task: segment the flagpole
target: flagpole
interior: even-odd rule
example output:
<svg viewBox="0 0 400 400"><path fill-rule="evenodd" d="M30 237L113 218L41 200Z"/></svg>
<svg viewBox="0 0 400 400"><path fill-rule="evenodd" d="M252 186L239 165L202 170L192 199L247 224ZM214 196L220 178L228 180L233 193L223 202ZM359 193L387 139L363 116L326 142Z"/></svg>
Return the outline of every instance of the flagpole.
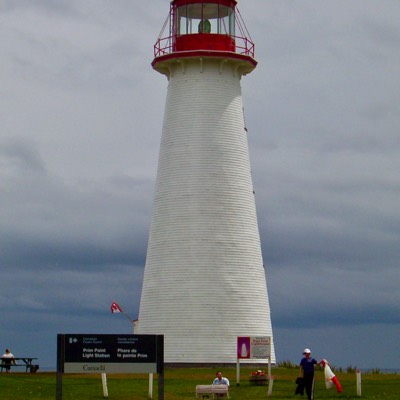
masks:
<svg viewBox="0 0 400 400"><path fill-rule="evenodd" d="M113 314L116 313L120 313L124 315L132 324L134 320L126 313L124 312L120 306L116 301L112 301L111 306L111 311Z"/></svg>
<svg viewBox="0 0 400 400"><path fill-rule="evenodd" d="M133 323L133 319L127 314L124 312L122 312L123 315L132 323Z"/></svg>

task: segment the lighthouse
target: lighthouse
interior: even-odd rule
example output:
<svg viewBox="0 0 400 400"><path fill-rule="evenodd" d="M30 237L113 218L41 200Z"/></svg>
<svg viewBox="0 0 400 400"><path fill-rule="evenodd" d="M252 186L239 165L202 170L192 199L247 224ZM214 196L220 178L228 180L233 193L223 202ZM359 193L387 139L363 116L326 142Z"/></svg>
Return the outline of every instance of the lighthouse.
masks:
<svg viewBox="0 0 400 400"><path fill-rule="evenodd" d="M164 334L166 363L235 363L237 358L237 336L272 336L272 329L266 279L262 256L248 146L248 134L245 124L240 79L255 69L254 45L240 16L236 0L172 0L166 23L154 47L153 69L167 77L168 83L152 215L138 320L135 329L137 334ZM275 362L273 346L271 361Z"/></svg>

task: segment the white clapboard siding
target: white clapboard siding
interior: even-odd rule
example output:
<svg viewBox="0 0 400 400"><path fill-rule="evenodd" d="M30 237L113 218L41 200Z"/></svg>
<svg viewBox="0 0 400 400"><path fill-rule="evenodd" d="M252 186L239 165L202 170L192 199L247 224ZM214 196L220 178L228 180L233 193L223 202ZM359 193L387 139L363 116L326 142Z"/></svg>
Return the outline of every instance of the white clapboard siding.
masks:
<svg viewBox="0 0 400 400"><path fill-rule="evenodd" d="M178 63L172 59L169 65L170 72L155 191L153 211L138 321L135 333L165 334L165 362L170 363L236 363L236 336L272 336L269 302L262 257L249 158L247 134L245 130L238 61L232 60L222 63L220 59L211 57L200 59L194 57Z"/></svg>

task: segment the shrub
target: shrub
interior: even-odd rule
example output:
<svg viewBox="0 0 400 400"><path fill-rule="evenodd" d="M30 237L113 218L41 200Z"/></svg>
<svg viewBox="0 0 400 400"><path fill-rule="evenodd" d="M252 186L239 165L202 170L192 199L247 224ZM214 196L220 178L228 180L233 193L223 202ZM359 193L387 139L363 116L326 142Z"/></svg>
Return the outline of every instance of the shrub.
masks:
<svg viewBox="0 0 400 400"><path fill-rule="evenodd" d="M356 372L357 371L357 367L355 366L348 366L346 370L347 373L351 374Z"/></svg>
<svg viewBox="0 0 400 400"><path fill-rule="evenodd" d="M374 368L376 369L372 369L371 372L370 370L371 374L377 375L381 374L381 370L378 368Z"/></svg>
<svg viewBox="0 0 400 400"><path fill-rule="evenodd" d="M295 364L291 361L289 360L287 360L277 363L278 367L283 368L293 369L296 368L296 369L300 367L299 366Z"/></svg>

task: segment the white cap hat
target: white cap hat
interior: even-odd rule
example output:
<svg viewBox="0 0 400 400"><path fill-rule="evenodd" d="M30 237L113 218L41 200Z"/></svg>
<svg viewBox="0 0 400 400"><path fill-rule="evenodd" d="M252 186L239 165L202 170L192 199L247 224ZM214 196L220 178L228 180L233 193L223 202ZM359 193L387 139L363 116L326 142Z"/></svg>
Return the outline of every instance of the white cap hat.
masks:
<svg viewBox="0 0 400 400"><path fill-rule="evenodd" d="M311 352L311 350L307 348L305 350L304 348L303 354L307 354L305 353L310 354Z"/></svg>

